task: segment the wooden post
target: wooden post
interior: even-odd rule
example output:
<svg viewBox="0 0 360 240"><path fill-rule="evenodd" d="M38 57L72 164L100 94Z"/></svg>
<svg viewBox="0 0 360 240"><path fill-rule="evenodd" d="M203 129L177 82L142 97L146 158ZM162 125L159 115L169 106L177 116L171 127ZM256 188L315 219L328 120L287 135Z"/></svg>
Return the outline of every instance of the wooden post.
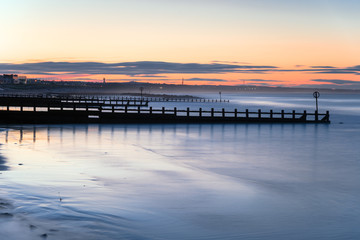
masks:
<svg viewBox="0 0 360 240"><path fill-rule="evenodd" d="M174 107L174 115L177 116L177 109L178 108Z"/></svg>
<svg viewBox="0 0 360 240"><path fill-rule="evenodd" d="M270 119L273 119L273 110L270 110Z"/></svg>
<svg viewBox="0 0 360 240"><path fill-rule="evenodd" d="M295 119L295 110L293 110L292 113L292 118Z"/></svg>
<svg viewBox="0 0 360 240"><path fill-rule="evenodd" d="M128 111L128 107L129 106L125 105L125 115Z"/></svg>
<svg viewBox="0 0 360 240"><path fill-rule="evenodd" d="M199 108L199 116L202 117L202 108Z"/></svg>
<svg viewBox="0 0 360 240"><path fill-rule="evenodd" d="M225 117L225 110L226 109L222 108L222 117Z"/></svg>
<svg viewBox="0 0 360 240"><path fill-rule="evenodd" d="M211 108L211 117L214 117L214 108Z"/></svg>
<svg viewBox="0 0 360 240"><path fill-rule="evenodd" d="M190 111L188 107L187 109L187 117L191 116L190 115Z"/></svg>
<svg viewBox="0 0 360 240"><path fill-rule="evenodd" d="M140 111L140 106L138 106L138 114L140 114L141 110Z"/></svg>
<svg viewBox="0 0 360 240"><path fill-rule="evenodd" d="M261 109L258 109L258 118L261 119Z"/></svg>
<svg viewBox="0 0 360 240"><path fill-rule="evenodd" d="M237 118L237 117L238 112L237 109L234 110L235 118Z"/></svg>
<svg viewBox="0 0 360 240"><path fill-rule="evenodd" d="M329 111L326 111L326 121L329 121Z"/></svg>
<svg viewBox="0 0 360 240"><path fill-rule="evenodd" d="M284 110L281 110L281 118L284 119L285 117Z"/></svg>
<svg viewBox="0 0 360 240"><path fill-rule="evenodd" d="M302 116L303 120L305 120L306 122L307 116L307 112L308 111L304 110L303 117Z"/></svg>
<svg viewBox="0 0 360 240"><path fill-rule="evenodd" d="M246 109L246 118L249 118L249 111L250 110Z"/></svg>
<svg viewBox="0 0 360 240"><path fill-rule="evenodd" d="M315 114L315 120L317 123L318 119L318 111L316 109Z"/></svg>
<svg viewBox="0 0 360 240"><path fill-rule="evenodd" d="M165 114L165 107L162 107L162 114Z"/></svg>
<svg viewBox="0 0 360 240"><path fill-rule="evenodd" d="M112 113L116 112L115 111L115 105L112 105Z"/></svg>
<svg viewBox="0 0 360 240"><path fill-rule="evenodd" d="M150 107L149 113L152 114L152 107Z"/></svg>

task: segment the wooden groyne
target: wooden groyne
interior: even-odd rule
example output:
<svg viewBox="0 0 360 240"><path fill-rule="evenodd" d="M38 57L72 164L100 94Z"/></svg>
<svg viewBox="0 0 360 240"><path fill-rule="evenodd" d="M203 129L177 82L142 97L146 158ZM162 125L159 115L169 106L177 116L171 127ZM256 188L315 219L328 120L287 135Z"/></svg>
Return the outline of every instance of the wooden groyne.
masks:
<svg viewBox="0 0 360 240"><path fill-rule="evenodd" d="M123 101L136 101L157 102L173 102L202 103L217 103L215 102L224 103L229 103L230 101L231 100L223 99L210 99L188 96L190 97L179 97L175 96L173 97L169 96L159 97L148 97L150 96L136 97L124 96L120 97L102 96L97 96L99 97L95 97L96 98L101 99L106 101L111 100L116 101L114 100ZM94 97L95 96L73 96L73 98L79 98L83 99L85 98L89 99L94 98Z"/></svg>
<svg viewBox="0 0 360 240"><path fill-rule="evenodd" d="M227 103L231 101L224 99L213 99L195 98L176 98L158 97L144 97L142 98L134 98L138 100L140 100L141 99L150 102L185 102L192 103L190 102L205 103L213 103L217 102L221 103Z"/></svg>
<svg viewBox="0 0 360 240"><path fill-rule="evenodd" d="M148 107L148 101L141 99L115 98L100 97L76 96L60 96L26 95L0 95L0 106L15 107L51 107L60 108L73 107L77 108L82 107L88 108L95 107L116 107L123 106Z"/></svg>
<svg viewBox="0 0 360 240"><path fill-rule="evenodd" d="M171 108L171 109L163 107L159 109L154 109L151 107L145 107L141 101L133 104L127 104L112 102L100 102L88 100L60 99L54 101L50 98L42 98L42 100L27 97L26 102L22 96L15 100L16 96L10 99L5 97L0 97L0 123L12 124L15 123L32 124L45 123L54 123L58 124L65 123L330 123L328 110L325 114L321 114L316 111L313 113L303 112L299 112L272 111L264 112L260 109L254 112L247 109L244 112L237 109L230 111L224 109L216 110L213 108L206 110L200 108L195 110L190 108L184 109Z"/></svg>

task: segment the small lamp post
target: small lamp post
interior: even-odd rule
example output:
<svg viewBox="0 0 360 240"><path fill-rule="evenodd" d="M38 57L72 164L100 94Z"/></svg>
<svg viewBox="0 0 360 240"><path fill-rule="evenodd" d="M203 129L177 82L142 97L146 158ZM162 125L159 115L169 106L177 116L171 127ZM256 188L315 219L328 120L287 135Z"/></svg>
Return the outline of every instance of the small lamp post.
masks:
<svg viewBox="0 0 360 240"><path fill-rule="evenodd" d="M317 91L316 90L313 94L313 96L316 100L316 112L318 112L318 98L320 97L320 93Z"/></svg>

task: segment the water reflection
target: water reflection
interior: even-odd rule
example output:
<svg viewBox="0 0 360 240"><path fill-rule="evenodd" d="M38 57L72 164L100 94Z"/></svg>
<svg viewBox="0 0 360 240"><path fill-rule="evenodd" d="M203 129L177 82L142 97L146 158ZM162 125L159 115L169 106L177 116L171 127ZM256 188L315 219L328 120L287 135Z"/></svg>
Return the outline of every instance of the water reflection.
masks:
<svg viewBox="0 0 360 240"><path fill-rule="evenodd" d="M6 166L6 163L5 158L0 155L0 171L4 171L8 170L8 166Z"/></svg>
<svg viewBox="0 0 360 240"><path fill-rule="evenodd" d="M110 134L110 139L116 139L121 135L125 141L129 132L140 140L143 135L150 136L154 133L158 136L162 136L169 135L176 136L180 134L189 137L194 136L195 132L197 137L225 141L230 138L236 140L236 138L249 138L249 130L251 130L251 137L254 137L254 132L259 139L265 131L272 136L275 134L285 137L284 132L291 130L292 134L301 130L306 131L308 125L304 124L280 124L276 125L270 124L187 124L148 125L144 124L124 125L120 124L116 125L103 125L99 124L87 125L82 125L45 125L29 126L29 125L8 129L1 134L4 142L15 141L22 143L31 139L33 143L45 139L50 144L52 141L61 142L65 139L71 138L74 143L81 136L85 140L96 135L100 140L104 136ZM310 128L317 131L319 125L311 125ZM327 127L327 125L322 125L321 128Z"/></svg>
<svg viewBox="0 0 360 240"><path fill-rule="evenodd" d="M122 125L82 125L25 125L0 132L1 146L1 154L7 158L0 158L0 167L10 167L2 176L1 189L6 189L19 205L16 209L20 209L33 219L43 219L35 226L43 226L47 222L53 226L59 226L51 237L55 239L61 239L62 234L73 232L81 239L118 239L119 233L129 239L146 239L149 235L156 239L288 239L298 235L305 239L328 239L329 235L353 232L352 237L360 236L348 223L360 223L359 214L348 215L347 208L356 213L360 212L357 202L360 196L357 184L360 179L356 166L356 133L333 127L329 129L328 125L256 124L226 124ZM339 142L345 143L339 148Z"/></svg>

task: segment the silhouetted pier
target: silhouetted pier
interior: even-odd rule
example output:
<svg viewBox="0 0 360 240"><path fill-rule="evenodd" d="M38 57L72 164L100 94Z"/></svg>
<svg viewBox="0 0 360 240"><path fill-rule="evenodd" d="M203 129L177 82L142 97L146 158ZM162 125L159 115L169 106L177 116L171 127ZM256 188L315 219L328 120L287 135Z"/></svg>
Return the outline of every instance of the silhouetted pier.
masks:
<svg viewBox="0 0 360 240"><path fill-rule="evenodd" d="M229 103L230 101L231 100L223 99L210 99L195 97L190 96L186 97L171 96L167 95L168 96L154 97L145 96L141 97L136 97L124 96L120 97L102 96L95 97L93 96L73 96L73 98L82 98L80 99L88 98L86 99L96 98L107 101L111 99L114 101L116 100L121 101L136 101L157 102L184 102L193 103L191 102L198 103L213 103L217 102L222 103Z"/></svg>
<svg viewBox="0 0 360 240"><path fill-rule="evenodd" d="M158 97L144 97L142 98L135 98L138 100L142 100L140 99L150 102L190 102L210 103L219 102L228 103L229 101L230 100L222 99L213 99L195 98L176 98Z"/></svg>
<svg viewBox="0 0 360 240"><path fill-rule="evenodd" d="M169 109L164 107L157 109L148 106L148 102L143 100L115 100L92 98L59 98L45 97L23 96L0 96L0 123L5 123L9 124L16 123L29 123L33 124L42 123L145 123L330 123L328 110L325 114L321 114L316 111L313 114L306 111L300 112L293 111L289 112L272 110L265 112L260 109L257 111L240 111L236 109L229 111L223 108L220 110L199 108L195 110L190 108L182 109L173 108Z"/></svg>
<svg viewBox="0 0 360 240"><path fill-rule="evenodd" d="M67 96L35 95L0 95L0 106L15 107L45 107L60 108L73 107L77 108L108 107L130 106L143 107L148 107L148 101L142 99L132 98L134 99L127 98L103 97L75 96Z"/></svg>

